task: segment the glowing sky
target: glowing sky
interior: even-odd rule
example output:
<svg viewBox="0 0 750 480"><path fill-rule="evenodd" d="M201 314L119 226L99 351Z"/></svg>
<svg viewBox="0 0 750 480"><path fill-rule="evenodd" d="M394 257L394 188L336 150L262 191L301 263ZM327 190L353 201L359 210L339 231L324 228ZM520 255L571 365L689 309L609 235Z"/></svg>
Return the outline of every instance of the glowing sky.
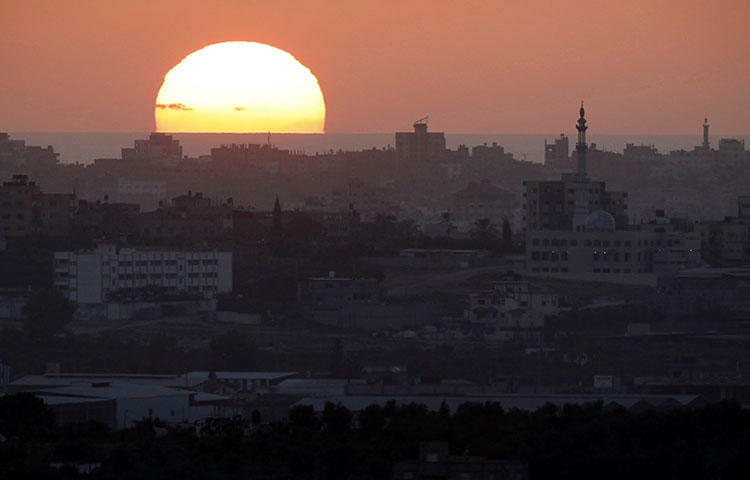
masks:
<svg viewBox="0 0 750 480"><path fill-rule="evenodd" d="M409 128L413 120L429 114L431 128L452 132L551 133L571 130L579 101L585 98L588 117L598 133L699 133L703 115L708 114L713 134L750 134L750 2L746 0L624 0L567 2L552 0L446 1L335 1L308 2L244 0L202 1L181 0L110 2L82 0L1 0L0 5L0 42L4 67L0 79L0 131L148 131L154 129L154 101L166 72L191 52L220 41L241 40L260 42L288 51L315 74L324 93L327 110L326 132L389 132Z"/></svg>

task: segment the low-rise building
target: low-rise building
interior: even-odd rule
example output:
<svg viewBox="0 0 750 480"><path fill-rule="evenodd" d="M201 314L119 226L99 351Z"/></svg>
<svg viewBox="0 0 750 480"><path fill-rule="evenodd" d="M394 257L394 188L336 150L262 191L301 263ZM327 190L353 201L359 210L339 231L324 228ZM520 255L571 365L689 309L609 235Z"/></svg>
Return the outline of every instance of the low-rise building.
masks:
<svg viewBox="0 0 750 480"><path fill-rule="evenodd" d="M382 294L376 278L359 278L337 277L335 272L330 272L328 277L310 277L306 282L298 284L298 301L308 303L315 308L326 309L333 309L354 304L374 304L380 302Z"/></svg>
<svg viewBox="0 0 750 480"><path fill-rule="evenodd" d="M472 329L473 334L479 334L487 340L500 341L523 340L532 340L538 338L545 323L546 316L556 314L559 310L559 297L557 293L540 287L513 275L508 275L502 280L494 284L492 290L469 293L469 307L464 313L464 319L481 328L479 332Z"/></svg>

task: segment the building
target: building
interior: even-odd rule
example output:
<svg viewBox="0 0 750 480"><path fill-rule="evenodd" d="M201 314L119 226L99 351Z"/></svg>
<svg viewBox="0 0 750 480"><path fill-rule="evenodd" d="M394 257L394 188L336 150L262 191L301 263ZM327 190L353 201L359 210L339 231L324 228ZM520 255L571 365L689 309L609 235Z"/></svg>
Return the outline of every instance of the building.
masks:
<svg viewBox="0 0 750 480"><path fill-rule="evenodd" d="M121 156L123 161L140 162L157 162L167 164L174 163L182 158L182 148L177 140L170 135L155 132L150 134L148 140L134 140L134 147L121 149Z"/></svg>
<svg viewBox="0 0 750 480"><path fill-rule="evenodd" d="M169 206L162 206L156 210L142 214L139 218L139 231L141 238L151 243L168 244L175 242L188 245L195 245L205 243L212 243L221 239L224 234L231 234L234 220L232 201L218 202L206 197L200 192L193 194L190 190L187 194L174 197Z"/></svg>
<svg viewBox="0 0 750 480"><path fill-rule="evenodd" d="M535 285L514 275L510 274L494 284L492 289L488 291L474 292L469 295L469 307L464 313L464 318L481 329L482 336L487 340L501 341L538 339L544 326L546 316L559 313L559 295L555 292Z"/></svg>
<svg viewBox="0 0 750 480"><path fill-rule="evenodd" d="M398 208L389 199L390 195L388 190L370 185L358 179L348 181L344 188L337 188L333 189L331 197L331 206L332 210L340 212L346 212L353 210L357 212L363 220L371 220L380 214L393 214Z"/></svg>
<svg viewBox="0 0 750 480"><path fill-rule="evenodd" d="M198 403L202 394L187 390L182 390L155 385L147 385L123 382L105 382L77 383L69 386L41 389L33 392L45 402L56 414L56 421L61 424L77 423L92 420L100 422L114 429L120 429L132 427L134 423L146 419L158 419L169 424L190 422L214 416L214 409L210 406L205 406Z"/></svg>
<svg viewBox="0 0 750 480"><path fill-rule="evenodd" d="M393 471L393 479L403 480L444 479L489 480L525 480L529 478L529 463L525 461L497 460L489 460L483 457L466 455L456 456L450 455L448 442L419 442L419 459L402 461L395 463Z"/></svg>
<svg viewBox="0 0 750 480"><path fill-rule="evenodd" d="M509 152L506 152L503 146L499 145L494 141L489 147L485 142L485 144L472 147L471 154L471 159L475 161L487 161L496 162L503 161L508 162L514 160L513 154Z"/></svg>
<svg viewBox="0 0 750 480"><path fill-rule="evenodd" d="M701 237L701 242L705 258L710 261L721 264L733 264L750 262L750 196L739 196L738 201L738 217L729 216L720 221L704 221L697 224L696 228Z"/></svg>
<svg viewBox="0 0 750 480"><path fill-rule="evenodd" d="M548 143L545 138L544 148L545 154L544 161L544 165L550 168L570 170L572 167L572 163L569 154L569 139L565 134L561 133L559 137L555 139L553 143Z"/></svg>
<svg viewBox="0 0 750 480"><path fill-rule="evenodd" d="M166 251L147 249L118 248L110 244L101 244L94 251L70 252L56 252L54 258L54 286L66 294L70 300L77 304L105 304L114 292L133 292L145 287L159 287L170 293L188 292L212 299L218 294L232 292L232 252Z"/></svg>
<svg viewBox="0 0 750 480"><path fill-rule="evenodd" d="M427 161L438 159L442 156L446 149L445 133L441 132L428 132L427 129L426 117L419 120L413 124L414 132L396 132L395 137L397 162L398 168L408 168L416 164L422 164Z"/></svg>
<svg viewBox="0 0 750 480"><path fill-rule="evenodd" d="M721 138L719 144L719 157L722 162L728 165L736 166L740 166L744 165L745 157L745 144L744 140L741 140L729 138Z"/></svg>
<svg viewBox="0 0 750 480"><path fill-rule="evenodd" d="M334 309L353 304L376 304L381 300L381 291L377 280L373 278L359 278L337 277L335 272L330 272L328 277L311 277L305 282L298 285L297 301L308 303L318 309Z"/></svg>
<svg viewBox="0 0 750 480"><path fill-rule="evenodd" d="M155 210L164 204L166 196L166 184L162 181L129 179L122 177L118 177L116 190L114 200L119 203L134 204L139 205L141 211L146 212Z"/></svg>
<svg viewBox="0 0 750 480"><path fill-rule="evenodd" d="M738 197L738 214L739 218L746 219L750 219L750 195L745 195L747 196L742 196Z"/></svg>
<svg viewBox="0 0 750 480"><path fill-rule="evenodd" d="M700 237L696 232L681 232L667 227L661 222L636 228L628 225L627 192L607 192L604 183L589 181L587 173L586 121L582 105L577 125L578 141L576 146L577 168L575 173L563 174L560 181L542 181L526 182L526 269L529 274L593 280L655 284L657 275L671 274L683 269L700 265L701 246ZM635 159L654 154L652 147L628 145L629 155Z"/></svg>
<svg viewBox="0 0 750 480"><path fill-rule="evenodd" d="M522 219L526 230L562 230L581 229L587 216L596 210L605 210L615 218L618 227L623 227L628 224L627 205L627 192L607 192L605 182L590 181L587 171L587 155L588 147L585 136L587 128L584 109L581 105L580 114L576 127L578 131L578 142L576 146L576 160L577 167L575 173L564 173L559 181L523 181L526 188L524 195L524 212Z"/></svg>
<svg viewBox="0 0 750 480"><path fill-rule="evenodd" d="M23 140L11 140L8 133L2 132L0 135L0 169L4 168L13 169L20 167L38 173L46 172L57 167L59 154L55 153L52 146L43 147L37 146L27 146Z"/></svg>
<svg viewBox="0 0 750 480"><path fill-rule="evenodd" d="M589 215L583 231L566 231L538 230L526 232L526 268L529 273L583 279L607 279L614 282L630 279L638 283L639 279L632 274L653 274L652 284L656 275L674 273L682 269L700 266L701 256L700 234L694 232L654 231L635 229L615 230L615 219L608 213L600 210Z"/></svg>
<svg viewBox="0 0 750 480"><path fill-rule="evenodd" d="M452 215L456 220L471 222L481 219L488 219L499 227L505 217L512 221L519 205L516 195L508 191L495 186L487 180L480 182L470 182L467 187L455 193L454 198Z"/></svg>
<svg viewBox="0 0 750 480"><path fill-rule="evenodd" d="M0 233L6 237L20 237L33 234L50 235L65 235L70 229L76 203L76 198L74 194L51 193L43 193L38 185L25 175L13 175L12 179L3 183L0 189Z"/></svg>

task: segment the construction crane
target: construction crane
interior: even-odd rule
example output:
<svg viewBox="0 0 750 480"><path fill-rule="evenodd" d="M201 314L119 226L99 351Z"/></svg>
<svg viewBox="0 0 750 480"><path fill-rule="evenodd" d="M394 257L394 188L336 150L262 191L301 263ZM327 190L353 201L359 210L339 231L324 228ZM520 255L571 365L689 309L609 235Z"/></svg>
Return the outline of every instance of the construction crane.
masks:
<svg viewBox="0 0 750 480"><path fill-rule="evenodd" d="M429 116L426 116L419 119L414 122L415 126L417 124L422 124L427 123L428 117Z"/></svg>

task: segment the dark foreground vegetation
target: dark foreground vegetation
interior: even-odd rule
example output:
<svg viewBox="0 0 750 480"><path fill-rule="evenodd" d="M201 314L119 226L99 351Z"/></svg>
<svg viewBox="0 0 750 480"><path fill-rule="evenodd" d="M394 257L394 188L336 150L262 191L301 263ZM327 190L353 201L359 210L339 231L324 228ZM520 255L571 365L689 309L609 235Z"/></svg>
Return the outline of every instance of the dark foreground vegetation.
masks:
<svg viewBox="0 0 750 480"><path fill-rule="evenodd" d="M263 424L255 414L253 420L219 420L207 423L198 431L192 427L166 427L157 421L144 421L125 431L113 432L97 424L57 427L50 411L36 397L20 394L0 397L0 478L9 479L46 478L215 479L232 478L322 479L391 478L393 462L417 457L419 441L436 440L449 442L452 454L484 456L488 458L529 460L531 479L630 479L635 478L682 479L745 479L750 465L750 412L733 403L710 404L703 407L640 412L594 404L558 408L549 405L534 412L506 411L496 404L465 404L452 413L447 407L432 413L420 405L368 407L356 419L346 408L329 404L320 416L307 407L295 407L286 421ZM71 465L88 463L101 464L86 476Z"/></svg>

